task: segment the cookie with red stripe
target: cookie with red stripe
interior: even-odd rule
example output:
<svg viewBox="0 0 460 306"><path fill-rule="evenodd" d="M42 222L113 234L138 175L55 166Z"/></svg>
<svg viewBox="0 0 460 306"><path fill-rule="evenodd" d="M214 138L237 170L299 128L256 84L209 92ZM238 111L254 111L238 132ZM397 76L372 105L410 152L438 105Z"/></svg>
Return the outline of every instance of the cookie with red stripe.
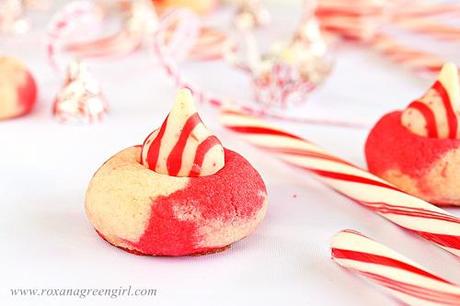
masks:
<svg viewBox="0 0 460 306"><path fill-rule="evenodd" d="M128 148L114 155L97 170L89 185L86 196L86 212L89 219L101 237L113 245L136 254L167 256L179 256L211 253L225 249L233 243L249 235L264 218L267 206L267 193L263 180L255 169L240 155L223 147L220 141L206 128L195 109L192 96L188 89L179 90L174 106L162 125L148 136L142 145Z"/></svg>
<svg viewBox="0 0 460 306"><path fill-rule="evenodd" d="M24 115L30 112L35 105L37 93L37 87L34 78L31 73L25 65L15 58L4 56L0 56L0 120L12 118Z"/></svg>
<svg viewBox="0 0 460 306"><path fill-rule="evenodd" d="M371 131L366 142L365 151L369 170L394 184L405 191L439 205L460 205L460 134L459 130L460 110L460 86L457 67L450 63L444 65L438 79L422 97L410 103L405 110L393 112L382 117Z"/></svg>

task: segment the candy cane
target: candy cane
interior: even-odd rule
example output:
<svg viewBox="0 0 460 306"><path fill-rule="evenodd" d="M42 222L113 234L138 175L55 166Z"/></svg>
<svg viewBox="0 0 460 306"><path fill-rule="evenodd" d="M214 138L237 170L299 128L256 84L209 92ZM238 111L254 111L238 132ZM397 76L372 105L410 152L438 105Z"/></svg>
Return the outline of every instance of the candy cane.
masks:
<svg viewBox="0 0 460 306"><path fill-rule="evenodd" d="M320 23L322 29L328 32L336 34L346 39L365 41L373 37L384 21L384 10L388 3L384 2L371 0L354 0L350 1L330 0L322 0L318 2L315 13Z"/></svg>
<svg viewBox="0 0 460 306"><path fill-rule="evenodd" d="M424 18L403 18L405 19L395 21L395 24L399 27L409 31L419 33L428 36L432 38L437 39L455 42L460 40L460 28L438 22L437 21L427 20Z"/></svg>
<svg viewBox="0 0 460 306"><path fill-rule="evenodd" d="M63 73L65 66L63 63L59 63L58 53L65 38L83 24L91 24L93 25L98 24L102 14L93 2L85 1L72 1L61 10L53 16L48 26L47 56L50 63L53 68Z"/></svg>
<svg viewBox="0 0 460 306"><path fill-rule="evenodd" d="M425 201L405 193L401 191L389 183L372 174L349 163L329 153L308 141L288 132L275 127L250 115L231 110L223 110L222 115L222 122L225 127L240 134L252 144L271 153L288 164L309 172L313 174L328 186L334 190L372 210L381 216L411 232L415 233L460 257L460 219L437 207Z"/></svg>
<svg viewBox="0 0 460 306"><path fill-rule="evenodd" d="M235 52L236 48L237 48L235 42L226 34L215 29L208 27L203 27L200 32L197 40L195 44L187 56L192 60L203 61L216 60L223 59L226 55L227 51Z"/></svg>
<svg viewBox="0 0 460 306"><path fill-rule="evenodd" d="M142 1L138 0L129 9L130 16L126 18L125 25L117 33L104 37L93 40L81 42L71 42L64 45L63 49L71 54L82 58L93 57L101 57L127 55L131 53L142 46L144 40L156 30L157 24L157 18L150 2L146 3ZM235 42L226 33L210 27L203 27L200 32L196 42L189 52L188 57L193 60L205 61L222 59L225 55L225 52L228 48L232 50L236 48ZM176 32L174 28L165 29L167 38Z"/></svg>
<svg viewBox="0 0 460 306"><path fill-rule="evenodd" d="M392 38L386 35L380 34L373 39L370 43L371 47L383 54L391 60L419 74L423 75L435 73L439 72L444 64L445 60L434 54L409 47L401 44Z"/></svg>
<svg viewBox="0 0 460 306"><path fill-rule="evenodd" d="M117 33L100 39L84 43L70 43L63 46L64 51L68 52L77 57L81 58L115 56L130 54L141 46L141 38L139 33L130 32L125 29Z"/></svg>
<svg viewBox="0 0 460 306"><path fill-rule="evenodd" d="M431 38L445 40L454 42L460 40L460 28L428 19L445 15L451 15L456 16L460 15L460 4L431 4L400 0L384 2L369 0L353 0L351 6L349 2L337 0L320 0L315 14L320 22L322 29L337 36L347 39L366 42L379 51L385 56L417 73L424 75L439 71L445 61L438 56L427 52L402 45L395 41L393 37L385 33L386 26L390 25L398 27L410 32L422 34Z"/></svg>
<svg viewBox="0 0 460 306"><path fill-rule="evenodd" d="M458 39L458 29L429 20L429 18L451 15L451 17L460 16L460 4L429 4L417 1L406 1L402 0L392 1L358 0L347 1L339 0L322 0L318 2L317 9L315 13L319 19L322 26L326 31L333 32L345 38L349 38L362 40L369 39L372 35L377 33L379 28L390 24L392 25L397 24L408 30L430 35L442 37L445 39Z"/></svg>
<svg viewBox="0 0 460 306"><path fill-rule="evenodd" d="M70 53L76 57L91 57L114 56L129 54L141 46L146 33L152 33L155 28L157 21L153 5L149 0L137 0L128 6L126 14L128 14L121 30L114 34L93 40L87 41L71 42L65 41L72 33L76 28L80 27L91 20L91 29L102 26L102 15L101 7L92 2L84 1L77 1L71 2L65 6L55 14L50 24L48 33L49 41L49 56L53 61L58 44L65 51Z"/></svg>
<svg viewBox="0 0 460 306"><path fill-rule="evenodd" d="M334 236L331 243L331 248L332 258L337 264L370 280L383 287L391 296L408 305L458 305L460 302L460 287L444 279L429 272L418 264L387 247L370 239L357 231L349 230L343 230Z"/></svg>
<svg viewBox="0 0 460 306"><path fill-rule="evenodd" d="M411 3L406 3L409 5L400 6L400 8L393 13L399 18L412 18L416 17L423 18L442 17L447 16L460 16L460 4L456 3L428 3L426 2L418 3L412 0Z"/></svg>

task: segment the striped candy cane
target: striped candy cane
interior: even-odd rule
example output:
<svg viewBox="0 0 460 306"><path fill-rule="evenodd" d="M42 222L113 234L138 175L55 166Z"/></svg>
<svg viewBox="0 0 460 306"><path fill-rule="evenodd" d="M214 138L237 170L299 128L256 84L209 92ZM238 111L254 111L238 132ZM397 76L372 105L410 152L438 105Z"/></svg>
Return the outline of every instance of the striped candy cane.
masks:
<svg viewBox="0 0 460 306"><path fill-rule="evenodd" d="M425 201L405 193L378 177L343 160L329 153L308 141L288 132L284 131L258 119L253 116L230 110L223 110L221 119L224 126L231 130L240 134L250 143L273 154L288 164L312 173L323 182L334 190L372 210L381 216L411 232L415 233L460 257L460 219L437 207Z"/></svg>
<svg viewBox="0 0 460 306"><path fill-rule="evenodd" d="M125 10L126 17L123 22L123 27L116 33L92 40L62 43L79 25L92 21L94 27L102 25L102 13L99 6L87 1L73 1L57 12L50 23L48 32L49 38L49 57L54 63L58 47L78 58L117 56L127 55L135 51L157 30L158 20L152 2L148 0L134 0ZM204 61L222 59L227 51L236 49L236 45L229 35L211 27L204 27L200 31L195 43L188 54L190 59ZM175 25L171 24L169 28L163 30L167 39L176 33Z"/></svg>
<svg viewBox="0 0 460 306"><path fill-rule="evenodd" d="M367 41L380 32L388 25L396 25L412 32L417 32L435 38L455 41L459 39L459 29L455 27L443 24L429 19L432 18L460 16L460 4L431 4L400 0L394 1L358 0L342 1L344 0L320 0L317 5L316 14L320 21L322 28L327 31L348 39Z"/></svg>
<svg viewBox="0 0 460 306"><path fill-rule="evenodd" d="M391 296L408 305L459 305L460 301L460 287L444 279L429 272L418 264L387 247L368 238L357 231L349 230L343 230L334 236L331 243L331 247L332 259L339 265L368 279L384 288Z"/></svg>
<svg viewBox="0 0 460 306"><path fill-rule="evenodd" d="M460 41L460 28L439 22L430 18L446 16L454 17L460 15L460 4L431 4L400 0L389 1L361 0L346 1L340 0L322 0L318 2L316 14L323 30L345 39L354 40L367 43L383 55L422 76L439 72L445 60L438 56L422 50L402 45L395 40L392 35L384 34L388 25L402 29L412 33L418 33L433 39L440 39L452 42ZM355 5L349 5L351 1Z"/></svg>
<svg viewBox="0 0 460 306"><path fill-rule="evenodd" d="M366 41L373 37L379 29L384 24L385 18L384 11L389 4L388 2L372 0L351 0L347 1L339 0L319 0L315 12L322 29L346 39Z"/></svg>
<svg viewBox="0 0 460 306"><path fill-rule="evenodd" d="M102 12L98 8L95 3L87 1L73 1L66 5L64 8L54 15L48 25L47 53L48 59L52 67L58 71L63 72L66 65L60 61L59 52L65 38L84 24L97 25L102 17Z"/></svg>
<svg viewBox="0 0 460 306"><path fill-rule="evenodd" d="M460 28L449 25L436 21L431 20L424 18L403 18L403 19L395 21L395 24L399 27L409 31L421 34L435 39L444 40L448 41L455 42L460 40Z"/></svg>
<svg viewBox="0 0 460 306"><path fill-rule="evenodd" d="M229 35L225 34L225 33L209 27L203 27L200 32L195 44L188 54L189 59L193 60L202 61L219 60L224 59L227 55L227 51L235 52L237 48L235 41L232 40Z"/></svg>
<svg viewBox="0 0 460 306"><path fill-rule="evenodd" d="M401 44L389 36L381 34L373 38L370 43L371 47L384 55L392 61L420 75L427 75L439 72L444 64L445 60L434 54L409 47Z"/></svg>
<svg viewBox="0 0 460 306"><path fill-rule="evenodd" d="M398 18L406 18L423 17L427 18L438 17L446 17L444 16L452 17L460 15L460 3L444 3L426 2L422 1L415 3L415 1L405 2L407 3L402 2L399 9L395 13Z"/></svg>

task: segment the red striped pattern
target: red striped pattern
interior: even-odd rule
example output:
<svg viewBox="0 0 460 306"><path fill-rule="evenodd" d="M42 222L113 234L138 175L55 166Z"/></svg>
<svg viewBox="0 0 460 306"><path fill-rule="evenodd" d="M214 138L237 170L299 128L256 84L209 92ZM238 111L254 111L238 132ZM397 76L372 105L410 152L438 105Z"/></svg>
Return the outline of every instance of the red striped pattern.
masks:
<svg viewBox="0 0 460 306"><path fill-rule="evenodd" d="M193 130L201 121L199 117L198 112L189 117L184 126L179 137L177 142L167 158L167 166L169 175L176 176L180 170L182 163L182 157L186 143L191 134Z"/></svg>
<svg viewBox="0 0 460 306"><path fill-rule="evenodd" d="M424 270L406 263L402 261L387 257L370 253L365 252L345 250L343 249L332 248L331 252L333 258L350 259L368 263L374 263L397 268L401 268L408 271L437 280L451 284L451 283L435 275Z"/></svg>
<svg viewBox="0 0 460 306"><path fill-rule="evenodd" d="M458 125L457 118L453 109L452 101L451 101L446 89L441 83L442 82L437 81L433 86L433 88L440 96L442 100L446 114L446 118L449 128L449 138L454 139L456 138L457 132L457 127Z"/></svg>
<svg viewBox="0 0 460 306"><path fill-rule="evenodd" d="M382 286L386 287L392 290L400 292L404 294L412 296L416 298L443 305L459 305L460 301L460 294L451 294L425 288L424 287L416 286L399 281L386 277L371 273L361 272L359 273L373 280Z"/></svg>
<svg viewBox="0 0 460 306"><path fill-rule="evenodd" d="M453 103L445 86L440 81L436 81L428 92L420 99L411 103L403 113L403 117L402 124L404 125L413 132L420 135L435 138L444 138L457 139L458 119L454 109ZM411 116L412 109L418 111L422 116L425 123L426 130L426 134L422 131L414 130L416 129L412 123L417 119ZM448 72L443 68L441 75ZM438 105L437 99L440 99L442 104ZM442 132L447 127L447 134ZM435 98L431 98L434 92ZM450 77L447 74L445 78ZM456 82L456 80L451 80L452 82ZM439 108L443 108L440 112Z"/></svg>
<svg viewBox="0 0 460 306"><path fill-rule="evenodd" d="M210 149L216 145L220 145L220 141L214 136L210 136L198 146L195 156L194 162L191 171L189 172L189 176L191 177L195 177L200 175L202 165L206 154Z"/></svg>
<svg viewBox="0 0 460 306"><path fill-rule="evenodd" d="M446 60L435 54L414 48L396 41L393 37L381 33L373 37L374 38L369 42L370 46L400 66L412 71L418 74L426 76L428 74L439 73Z"/></svg>
<svg viewBox="0 0 460 306"><path fill-rule="evenodd" d="M165 174L173 176L178 176L180 170L183 164L184 154L194 154L194 161L189 173L185 176L200 176L201 174L202 166L206 155L214 146L221 145L220 141L214 136L209 136L203 139L197 146L195 152L185 152L186 146L190 138L198 140L193 131L197 125L202 124L199 114L195 112L189 116L184 125L178 130L180 131L179 135L172 135L177 136L177 140L169 153L167 154L166 161L167 170ZM152 133L147 137L143 144L141 156L147 155L141 159L141 163L150 169L157 172L162 173L161 169L159 169L160 155L163 149L162 142L165 136L168 125L168 120L170 120L169 114L168 116L160 128L156 136L152 140Z"/></svg>
<svg viewBox="0 0 460 306"><path fill-rule="evenodd" d="M426 104L419 101L413 101L408 107L416 110L421 113L425 120L428 137L438 138L438 131L437 129L435 116L432 110Z"/></svg>
<svg viewBox="0 0 460 306"><path fill-rule="evenodd" d="M151 134L147 137L142 147L143 151L145 149L143 148L148 148L147 159L148 164L150 169L155 171L158 160L160 149L161 144L161 140L163 137L166 129L168 117L166 119L160 128L158 135L153 139L150 144L148 142L151 135ZM140 161L145 165L143 159Z"/></svg>
<svg viewBox="0 0 460 306"><path fill-rule="evenodd" d="M376 242L356 231L352 230L343 230L334 236L331 243L331 254L334 261L341 266L364 277L385 288L390 289L388 293L405 304L414 305L420 305L429 302L441 305L459 305L460 301L460 287L453 283L428 271L427 270L389 248L381 244Z"/></svg>

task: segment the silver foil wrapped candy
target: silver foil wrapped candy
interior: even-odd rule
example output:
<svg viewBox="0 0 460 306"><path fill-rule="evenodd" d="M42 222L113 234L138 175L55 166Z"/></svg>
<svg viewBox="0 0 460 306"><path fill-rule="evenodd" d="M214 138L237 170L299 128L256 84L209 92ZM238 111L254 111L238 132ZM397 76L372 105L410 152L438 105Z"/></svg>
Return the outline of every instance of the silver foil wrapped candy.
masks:
<svg viewBox="0 0 460 306"><path fill-rule="evenodd" d="M102 94L100 87L97 81L88 71L87 67L82 63L78 61L72 61L67 69L67 73L64 84L55 99L53 107L53 114L57 120L61 122L84 123L91 123L101 121L107 112L108 108L106 100Z"/></svg>

